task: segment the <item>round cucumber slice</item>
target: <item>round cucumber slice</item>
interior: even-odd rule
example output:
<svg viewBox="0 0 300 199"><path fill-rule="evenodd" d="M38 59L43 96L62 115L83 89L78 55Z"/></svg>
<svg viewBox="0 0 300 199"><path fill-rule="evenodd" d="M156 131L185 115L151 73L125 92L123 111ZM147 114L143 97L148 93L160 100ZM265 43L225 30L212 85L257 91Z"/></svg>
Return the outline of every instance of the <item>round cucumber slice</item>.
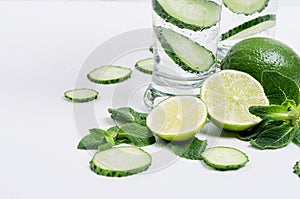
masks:
<svg viewBox="0 0 300 199"><path fill-rule="evenodd" d="M265 31L275 26L276 24L276 15L264 15L266 16L261 16L246 22L236 27L221 35L221 39L222 41L227 40L237 40L246 38L257 34Z"/></svg>
<svg viewBox="0 0 300 199"><path fill-rule="evenodd" d="M135 68L140 71L147 74L152 74L153 72L153 65L154 63L153 58L147 58L145 59L140 60L135 64Z"/></svg>
<svg viewBox="0 0 300 199"><path fill-rule="evenodd" d="M223 0L223 4L230 10L235 13L240 14L249 15L253 14L257 12L261 12L262 11L268 6L269 0Z"/></svg>
<svg viewBox="0 0 300 199"><path fill-rule="evenodd" d="M133 146L122 146L120 147L115 147L107 150L101 151L96 153L90 163L90 167L96 174L111 177L122 177L131 175L139 173L148 169L151 164L152 160L151 155L146 152L140 148Z"/></svg>
<svg viewBox="0 0 300 199"><path fill-rule="evenodd" d="M121 82L129 78L130 78L132 71L130 68L126 68L119 66L112 65L108 65L106 66L102 66L95 69L89 73L88 74L87 76L89 80L95 83L102 84L111 84Z"/></svg>
<svg viewBox="0 0 300 199"><path fill-rule="evenodd" d="M212 1L204 0L157 0L153 2L153 8L156 13L163 19L168 22L173 24L180 28L190 29L195 31L209 28L215 25L220 21L220 17L221 5L218 4Z"/></svg>
<svg viewBox="0 0 300 199"><path fill-rule="evenodd" d="M78 89L75 89L66 91L64 94L65 98L70 101L75 102L86 102L91 101L95 99L97 99L99 93L95 90L86 88L82 88Z"/></svg>
<svg viewBox="0 0 300 199"><path fill-rule="evenodd" d="M215 58L214 54L203 46L185 36L174 31L170 29L159 27L155 27L154 30L166 54L178 65L184 70L193 73L200 73L209 70L211 66L215 63Z"/></svg>
<svg viewBox="0 0 300 199"><path fill-rule="evenodd" d="M209 166L217 170L224 170L222 171L229 170L233 170L238 169L244 166L249 160L247 155L239 150L234 148L222 146L217 146L219 147L215 147L207 149L202 153L202 157L204 162Z"/></svg>

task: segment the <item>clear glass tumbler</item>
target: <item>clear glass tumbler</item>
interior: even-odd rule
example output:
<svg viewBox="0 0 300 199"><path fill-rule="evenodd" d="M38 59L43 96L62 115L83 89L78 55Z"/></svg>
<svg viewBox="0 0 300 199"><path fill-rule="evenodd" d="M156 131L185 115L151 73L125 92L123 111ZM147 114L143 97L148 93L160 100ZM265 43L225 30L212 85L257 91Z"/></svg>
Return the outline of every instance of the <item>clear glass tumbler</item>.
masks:
<svg viewBox="0 0 300 199"><path fill-rule="evenodd" d="M222 0L222 13L221 15L222 19L220 23L220 37L218 55L218 60L222 60L232 46L236 43L244 39L251 37L274 37L275 33L276 21L276 15L277 13L279 0Z"/></svg>
<svg viewBox="0 0 300 199"><path fill-rule="evenodd" d="M152 48L154 60L154 70L152 76L152 81L145 93L144 97L144 101L147 107L151 108L155 104L162 99L168 96L181 95L199 95L201 82L206 78L217 70L216 58L216 54L218 46L219 30L219 24L221 17L221 0L152 0L153 18L153 30L154 40Z"/></svg>

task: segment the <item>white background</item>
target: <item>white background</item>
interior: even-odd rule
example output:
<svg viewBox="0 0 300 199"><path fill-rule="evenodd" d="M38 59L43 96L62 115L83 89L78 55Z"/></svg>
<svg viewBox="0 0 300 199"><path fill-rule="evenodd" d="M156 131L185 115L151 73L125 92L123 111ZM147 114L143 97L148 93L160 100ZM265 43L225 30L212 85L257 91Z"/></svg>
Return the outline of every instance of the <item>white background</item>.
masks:
<svg viewBox="0 0 300 199"><path fill-rule="evenodd" d="M63 92L68 89L73 88L77 77L83 63L93 50L103 42L115 35L135 29L151 27L151 18L150 5L148 1L119 3L95 2L67 2L62 1L28 2L5 1L0 3L0 87L1 91L0 116L0 198L6 199L71 198L75 199L84 198L228 198L232 199L241 198L247 199L254 198L293 198L298 197L300 179L292 172L292 168L296 161L300 159L299 146L292 144L285 148L274 151L260 151L249 146L249 144L227 136L221 138L218 144L237 147L249 155L250 161L244 168L233 172L220 172L209 169L200 162L181 160L167 168L153 173L136 175L131 177L114 179L98 176L89 170L88 163L92 157L88 152L76 150L80 136L75 127L75 122L73 118L73 105L63 99ZM277 34L277 38L291 46L295 51L300 52L300 29L298 28L299 6L291 1L284 1L279 9ZM101 91L101 98L96 101L98 108L99 124L106 128L111 124L107 119L109 115L106 110L110 103L108 89Z"/></svg>

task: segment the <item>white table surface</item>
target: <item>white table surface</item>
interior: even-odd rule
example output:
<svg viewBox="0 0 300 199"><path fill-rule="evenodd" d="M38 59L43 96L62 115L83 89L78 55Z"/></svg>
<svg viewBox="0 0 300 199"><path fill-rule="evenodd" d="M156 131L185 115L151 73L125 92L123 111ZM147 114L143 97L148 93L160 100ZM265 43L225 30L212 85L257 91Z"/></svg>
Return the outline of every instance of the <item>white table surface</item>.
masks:
<svg viewBox="0 0 300 199"><path fill-rule="evenodd" d="M128 2L124 3L92 2L10 2L0 2L0 84L1 92L0 115L0 198L6 199L71 198L75 199L86 198L226 198L234 199L241 198L296 198L299 194L300 179L291 170L296 161L300 159L300 148L294 144L279 150L269 151L261 151L250 147L249 143L240 141L229 136L222 136L216 144L237 147L249 155L250 161L243 169L231 172L220 172L209 169L200 162L181 159L167 167L158 171L124 178L108 178L95 175L89 168L90 153L75 149L80 137L88 132L78 132L74 115L74 105L63 99L63 92L74 87L81 69L86 60L99 45L115 35L131 30L151 27L151 15L149 2ZM279 10L277 32L276 38L286 43L300 53L300 44L298 23L300 4L291 5L283 3ZM113 124L106 110L111 105L114 88L101 86L99 89L101 96L99 100L81 107L94 106L99 127L107 128ZM145 76L145 83L151 79Z"/></svg>

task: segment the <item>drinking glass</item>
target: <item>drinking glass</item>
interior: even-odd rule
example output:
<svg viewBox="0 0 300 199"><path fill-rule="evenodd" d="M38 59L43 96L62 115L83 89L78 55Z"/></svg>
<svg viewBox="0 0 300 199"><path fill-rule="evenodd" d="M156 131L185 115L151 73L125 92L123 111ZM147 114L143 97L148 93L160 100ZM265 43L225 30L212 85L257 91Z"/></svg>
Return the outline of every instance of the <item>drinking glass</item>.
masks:
<svg viewBox="0 0 300 199"><path fill-rule="evenodd" d="M154 68L152 76L152 80L144 96L145 105L150 108L165 97L177 95L192 95L199 96L200 88L202 81L217 70L216 58L216 54L218 46L219 30L219 24L221 17L221 0L152 0L153 31L154 39L152 49L154 61Z"/></svg>
<svg viewBox="0 0 300 199"><path fill-rule="evenodd" d="M275 33L276 21L276 15L277 13L279 0L222 0L222 13L221 15L222 19L220 23L220 37L218 53L218 60L222 60L232 46L238 42L244 39L252 37L274 37Z"/></svg>

